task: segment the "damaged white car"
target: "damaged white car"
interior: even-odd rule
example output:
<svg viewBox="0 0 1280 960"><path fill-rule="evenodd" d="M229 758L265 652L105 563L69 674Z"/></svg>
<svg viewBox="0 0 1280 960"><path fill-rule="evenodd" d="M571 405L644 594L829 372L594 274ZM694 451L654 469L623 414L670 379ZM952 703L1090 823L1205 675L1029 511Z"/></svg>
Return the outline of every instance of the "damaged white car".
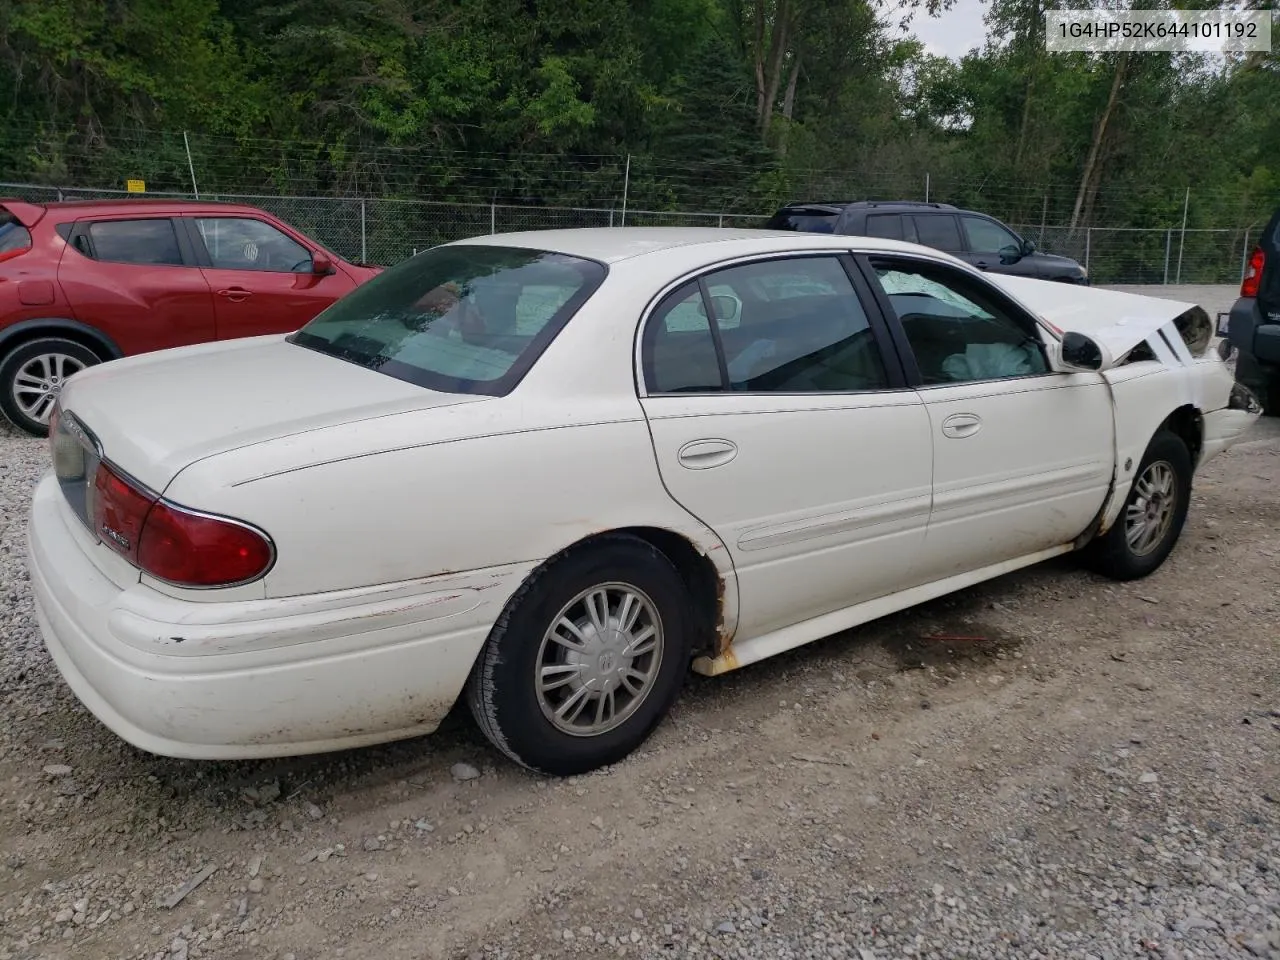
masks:
<svg viewBox="0 0 1280 960"><path fill-rule="evenodd" d="M979 272L934 249L869 238L756 231L623 229L543 232L478 238L433 249L395 267L332 306L298 333L189 347L110 362L78 374L63 390L51 437L54 466L36 490L28 532L31 578L47 647L73 691L112 731L146 751L189 758L250 758L331 750L430 733L461 696L498 749L538 771L570 775L620 760L644 741L671 706L687 668L714 676L920 602L1072 550L1113 578L1141 578L1161 565L1180 536L1196 469L1240 437L1260 411L1211 350L1209 318L1195 305Z"/></svg>

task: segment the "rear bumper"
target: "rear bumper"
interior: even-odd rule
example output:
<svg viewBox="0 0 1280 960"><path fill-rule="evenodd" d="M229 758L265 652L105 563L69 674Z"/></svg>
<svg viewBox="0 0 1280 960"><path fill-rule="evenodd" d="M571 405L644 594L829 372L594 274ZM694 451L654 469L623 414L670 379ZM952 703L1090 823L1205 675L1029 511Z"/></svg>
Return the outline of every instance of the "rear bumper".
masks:
<svg viewBox="0 0 1280 960"><path fill-rule="evenodd" d="M194 602L169 597L138 583L122 589L106 578L88 558L69 524L79 523L66 506L55 481L46 478L36 489L28 529L28 560L38 619L49 653L74 693L103 724L129 743L155 754L196 759L241 759L323 752L432 732L454 704L494 620L528 571L523 565L465 575L271 601Z"/></svg>
<svg viewBox="0 0 1280 960"><path fill-rule="evenodd" d="M1248 354L1258 362L1280 366L1280 323L1271 322L1262 313L1255 298L1239 298L1232 307L1229 316L1228 339L1240 352Z"/></svg>

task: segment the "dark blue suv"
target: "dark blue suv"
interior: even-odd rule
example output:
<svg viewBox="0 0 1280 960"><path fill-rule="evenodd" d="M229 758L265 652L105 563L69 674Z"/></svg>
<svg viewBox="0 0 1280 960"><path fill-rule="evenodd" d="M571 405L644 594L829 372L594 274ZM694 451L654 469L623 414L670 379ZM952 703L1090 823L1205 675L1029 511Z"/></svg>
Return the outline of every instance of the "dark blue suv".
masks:
<svg viewBox="0 0 1280 960"><path fill-rule="evenodd" d="M765 224L765 228L876 237L913 242L943 250L979 268L990 272L1080 284L1088 283L1087 272L1078 262L1065 257L1038 252L1034 243L1021 237L1000 221L983 213L964 210L948 204L901 201L836 202L796 203L782 208Z"/></svg>

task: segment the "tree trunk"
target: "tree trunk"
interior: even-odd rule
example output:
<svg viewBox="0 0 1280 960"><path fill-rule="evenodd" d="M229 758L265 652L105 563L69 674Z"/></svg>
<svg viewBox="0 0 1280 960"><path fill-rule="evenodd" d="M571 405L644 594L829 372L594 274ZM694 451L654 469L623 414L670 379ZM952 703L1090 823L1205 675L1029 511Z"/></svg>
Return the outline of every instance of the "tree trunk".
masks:
<svg viewBox="0 0 1280 960"><path fill-rule="evenodd" d="M1128 63L1129 51L1119 53L1107 102L1103 112L1096 126L1095 131L1085 163L1070 222L1070 230L1074 231L1079 225L1083 205L1097 169L1101 146L1105 137L1110 119L1114 111L1124 79Z"/></svg>
<svg viewBox="0 0 1280 960"><path fill-rule="evenodd" d="M793 59L791 70L783 101L782 115L788 121L788 125L784 130L783 137L779 144L779 156L785 156L787 151L787 141L790 131L789 121L792 119L796 92L801 64L800 58L797 54Z"/></svg>
<svg viewBox="0 0 1280 960"><path fill-rule="evenodd" d="M790 5L789 0L777 0L768 61L765 72L765 92L759 119L761 136L766 139L780 87L783 67L789 37Z"/></svg>

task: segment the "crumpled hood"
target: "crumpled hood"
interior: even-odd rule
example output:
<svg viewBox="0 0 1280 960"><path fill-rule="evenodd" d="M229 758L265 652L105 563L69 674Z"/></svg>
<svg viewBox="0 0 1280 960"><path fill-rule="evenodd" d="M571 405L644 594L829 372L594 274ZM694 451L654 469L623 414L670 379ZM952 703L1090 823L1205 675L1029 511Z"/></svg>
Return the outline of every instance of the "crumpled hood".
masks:
<svg viewBox="0 0 1280 960"><path fill-rule="evenodd" d="M98 437L107 459L155 491L162 491L179 471L195 461L244 446L320 428L417 410L478 401L485 397L438 393L287 342L281 334L153 352L89 368L73 377L62 391L61 406Z"/></svg>
<svg viewBox="0 0 1280 960"><path fill-rule="evenodd" d="M1196 304L1092 287L988 273L985 277L1058 332L1074 331L1091 337L1105 348L1112 357L1118 360L1161 328L1189 311L1202 309Z"/></svg>

